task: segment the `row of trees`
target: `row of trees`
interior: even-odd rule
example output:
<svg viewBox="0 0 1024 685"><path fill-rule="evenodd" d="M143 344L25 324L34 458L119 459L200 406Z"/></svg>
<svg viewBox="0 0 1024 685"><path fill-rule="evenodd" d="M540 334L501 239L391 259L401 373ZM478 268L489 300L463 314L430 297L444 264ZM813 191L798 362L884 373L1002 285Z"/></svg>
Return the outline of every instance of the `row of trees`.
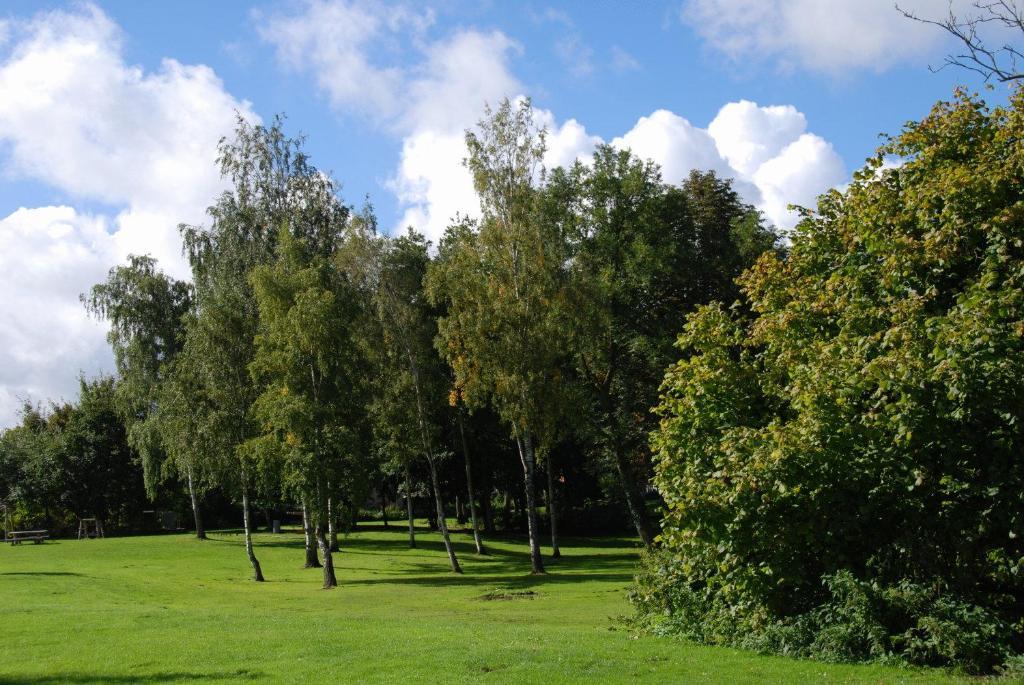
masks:
<svg viewBox="0 0 1024 685"><path fill-rule="evenodd" d="M359 507L385 474L411 494L421 473L453 572L462 572L446 526L446 508L453 498L450 454L462 454L470 520L479 553L484 551L477 505L489 522L494 484L510 472L504 455L516 457L533 572L543 573L539 498L543 491L553 556L558 557L558 481L563 473L589 471L625 503L629 519L645 544L655 539L644 496L649 486L647 434L662 372L675 357L674 336L681 314L700 304L737 296L734 278L762 252L775 249L776 237L722 179L696 171L679 186L664 183L657 167L611 147L599 148L592 163L548 171L541 166L546 133L535 126L530 102L504 102L466 136L468 165L480 200L480 219L456 217L435 250L414 230L393 237L379 233L371 206L356 211L339 198L335 181L310 163L299 139L285 136L280 118L267 127L239 121L235 136L221 143L217 162L229 187L210 208L208 225L181 227L192 282L173 281L151 257L132 257L82 298L90 312L109 321L118 381L105 381L150 498L179 484L188 492L198 537L204 537L203 500L212 487L233 496L241 506L246 549L256 581L265 577L252 543L254 499L301 507L307 530L307 565L323 565L324 587L336 585L331 548L341 514ZM472 460L469 444L488 452L488 459ZM410 543L415 544L410 496Z"/></svg>

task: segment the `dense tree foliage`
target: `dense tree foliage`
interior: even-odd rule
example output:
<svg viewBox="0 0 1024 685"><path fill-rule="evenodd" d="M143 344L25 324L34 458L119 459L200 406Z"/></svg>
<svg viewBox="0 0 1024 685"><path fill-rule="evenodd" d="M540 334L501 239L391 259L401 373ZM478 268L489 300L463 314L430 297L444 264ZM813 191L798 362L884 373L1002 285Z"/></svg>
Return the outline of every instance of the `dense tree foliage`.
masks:
<svg viewBox="0 0 1024 685"><path fill-rule="evenodd" d="M656 483L668 505L662 533L665 555L653 559L637 597L646 610L670 613L673 627L706 641L755 644L774 650L843 659L893 658L986 671L1023 647L1024 500L1024 220L1024 94L1017 92L1007 107L991 108L962 94L885 144L847 190L827 193L794 233L787 257L767 254L740 279L744 298L734 307L713 303L689 317L678 345L686 357L668 370L662 390L660 429L653 436L657 465Z"/></svg>
<svg viewBox="0 0 1024 685"><path fill-rule="evenodd" d="M775 235L762 227L758 212L741 202L728 183L709 173L693 172L680 187L665 186L655 165L638 160L628 152L601 145L590 165L576 164L568 173L556 169L545 195L546 216L562 222L572 245L573 320L570 327L574 365L591 410L585 413L587 432L599 458L612 466L640 538L649 546L654 536L645 507L641 487L649 478L647 435L654 423L649 410L657 401L657 387L666 367L679 356L674 348L678 319L698 305L714 300L732 301L739 294L733 279L761 253L774 247Z"/></svg>
<svg viewBox="0 0 1024 685"><path fill-rule="evenodd" d="M388 379L389 389L377 406L385 412L378 423L382 433L395 443L401 440L399 431L409 436L409 427L395 412L415 419L415 433L419 443L419 453L426 457L438 523L453 572L462 573L449 536L438 471L439 414L445 395L446 376L442 361L432 347L437 331L437 320L424 292L424 282L429 262L428 245L423 236L410 230L408 234L381 241L378 256L376 285L373 300L381 331L381 345L379 359L382 375ZM395 421L394 430L381 423Z"/></svg>
<svg viewBox="0 0 1024 685"><path fill-rule="evenodd" d="M353 342L353 327L358 318L358 302L344 275L332 261L333 245L324 240L317 251L302 237L294 237L284 225L277 246L278 256L274 264L257 267L251 277L258 306L260 324L255 343L255 354L250 370L263 392L255 401L253 412L263 432L246 447L265 459L282 458L287 491L296 493L301 501L311 503L312 523L323 559L324 588L337 586L328 534L331 492L343 482L357 481L360 453L361 395L359 391L362 361Z"/></svg>
<svg viewBox="0 0 1024 685"><path fill-rule="evenodd" d="M439 323L439 347L454 371L457 394L472 407L490 401L515 436L522 463L532 568L535 573L543 573L535 485L538 450L545 453L552 445L544 427L557 425L560 359L566 354L565 303L568 291L566 242L557 223L540 220L536 177L543 181L544 133L536 128L529 100L514 104L506 99L494 112L489 111L478 131L467 133L468 166L473 175L483 217L479 225L467 221L454 225L445 235L428 281L432 299L448 308Z"/></svg>
<svg viewBox="0 0 1024 685"><path fill-rule="evenodd" d="M209 210L211 225L183 227L183 235L193 272L197 312L186 334L186 352L202 390L204 415L198 418L204 434L211 436L209 460L223 469L218 480L241 495L247 552L257 581L264 578L252 546L250 497L260 489L255 453L242 447L261 432L252 408L263 388L250 377L259 325L259 312L250 274L255 268L272 262L281 225L308 243L310 250L322 252L329 247L338 225L345 222L349 210L335 199L333 181L310 164L299 139L290 139L283 133L281 119L268 128L239 120L235 139L221 141L219 161L222 175L232 185Z"/></svg>
<svg viewBox="0 0 1024 685"><path fill-rule="evenodd" d="M203 498L226 496L240 504L247 551L257 581L264 576L252 540L256 514L301 509L306 536L306 566L325 564L325 586L335 585L330 556L336 531L354 517L373 489L381 516L402 499L415 546L414 518L424 515L442 534L453 571L461 570L447 532L449 512L473 530L478 554L484 552L481 529L528 532L533 570L543 571L540 542L545 524L557 558L559 520L571 531L623 531L632 520L646 542L654 536L644 511L652 505L644 443L662 369L673 357L674 325L680 314L712 297L734 297L733 276L773 240L726 182L699 172L678 188L662 183L657 168L611 148L599 149L593 166L548 172L541 167L545 133L535 125L529 102L505 102L467 135L467 153L483 213L479 223L457 217L437 251L415 230L393 236L379 234L371 206L356 213L339 199L333 179L314 168L302 150L302 139L286 137L280 118L265 127L240 120L234 138L222 140L218 163L229 189L209 208L209 225L181 227L193 282L175 283L148 257L133 257L82 299L91 312L111 322L110 340L118 363L117 404L133 453L139 453L151 494L174 495L176 485L187 486L199 536ZM27 480L16 472L25 459L4 461L5 481ZM27 430L9 436L42 455ZM40 477L32 485L45 492L51 483Z"/></svg>
<svg viewBox="0 0 1024 685"><path fill-rule="evenodd" d="M126 264L111 269L105 282L98 284L82 300L90 312L110 322L108 340L113 348L119 381L116 388L119 409L125 421L129 442L140 455L147 492L153 498L159 482L175 471L184 475L192 503L197 537L205 538L196 489L201 487L201 462L190 458L172 442L163 439L160 424L162 417L157 399L163 381L184 344L186 315L191 311L191 289L187 283L176 281L160 272L154 259L132 255Z"/></svg>
<svg viewBox="0 0 1024 685"><path fill-rule="evenodd" d="M30 405L24 406L21 424L0 434L0 501L6 503L10 524L25 528L41 527L72 532L81 518L94 518L109 526L139 525L145 500L140 459L129 443L125 423L118 406L120 400L114 378L102 377L94 380L80 382L80 398L77 404L54 405L47 413Z"/></svg>

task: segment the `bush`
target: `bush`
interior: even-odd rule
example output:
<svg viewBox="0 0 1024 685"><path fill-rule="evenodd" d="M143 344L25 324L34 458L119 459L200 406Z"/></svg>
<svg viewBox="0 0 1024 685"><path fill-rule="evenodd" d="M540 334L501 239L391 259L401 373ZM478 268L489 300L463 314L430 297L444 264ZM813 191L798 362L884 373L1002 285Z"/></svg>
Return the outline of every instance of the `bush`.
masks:
<svg viewBox="0 0 1024 685"><path fill-rule="evenodd" d="M1008 107L992 109L962 93L885 145L845 192L830 191L796 229L787 256L767 254L740 278L744 299L730 308L710 304L689 316L679 342L684 358L668 369L662 388L659 428L652 434L657 486L667 503L662 535L665 557L647 560L635 593L638 609L658 615L656 627L701 639L834 660L892 659L986 673L1024 648L1024 364L1024 141L1024 90L1017 90ZM904 162L895 169L882 163L893 156Z"/></svg>
<svg viewBox="0 0 1024 685"><path fill-rule="evenodd" d="M780 619L768 618L770 612L760 605L737 606L695 589L675 571L676 565L665 551L645 552L629 597L636 610L635 624L652 634L680 636L701 643L737 647L762 652L834 662L868 661L951 667L970 673L988 673L1000 667L1005 673L1021 669L1021 657L1014 656L1014 630L1000 616L985 608L947 594L939 584L926 585L906 583L885 588L859 580L846 570L822 579L828 593L826 601L804 613Z"/></svg>

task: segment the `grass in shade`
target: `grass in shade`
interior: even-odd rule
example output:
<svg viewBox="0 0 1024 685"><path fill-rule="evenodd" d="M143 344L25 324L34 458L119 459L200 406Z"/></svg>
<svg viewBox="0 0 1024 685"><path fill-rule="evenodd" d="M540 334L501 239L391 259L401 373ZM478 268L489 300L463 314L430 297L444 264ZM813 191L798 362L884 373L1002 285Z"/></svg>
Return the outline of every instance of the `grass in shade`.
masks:
<svg viewBox="0 0 1024 685"><path fill-rule="evenodd" d="M60 541L0 548L0 684L320 682L367 683L446 683L461 682L566 683L928 683L967 682L942 672L797 661L632 634L616 619L630 611L625 595L636 559L635 541L617 538L565 539L562 559L548 563L548 576L532 577L523 540L488 540L489 556L476 557L468 534L454 536L465 576L450 573L439 536L422 533L418 549L409 549L401 527L364 526L344 539L335 558L340 588L324 592L319 569L303 570L302 536L296 531L257 535L257 552L269 582L252 583L240 533L215 531L205 543L186 535Z"/></svg>

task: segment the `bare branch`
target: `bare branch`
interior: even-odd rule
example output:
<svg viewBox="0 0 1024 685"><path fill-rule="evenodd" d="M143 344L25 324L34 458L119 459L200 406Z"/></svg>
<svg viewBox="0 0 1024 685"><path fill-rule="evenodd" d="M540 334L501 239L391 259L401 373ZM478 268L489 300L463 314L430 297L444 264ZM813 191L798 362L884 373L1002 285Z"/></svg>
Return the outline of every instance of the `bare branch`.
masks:
<svg viewBox="0 0 1024 685"><path fill-rule="evenodd" d="M980 74L985 81L995 80L1004 83L1024 79L1020 65L1024 60L1024 49L1007 42L995 47L986 43L980 31L991 25L998 28L1019 32L1020 38L1024 38L1024 2L1020 0L974 0L971 4L971 10L961 15L955 14L950 0L947 17L933 18L921 16L896 4L895 8L908 19L940 28L958 40L963 45L960 53L947 55L942 66L937 68L929 67L934 73L948 66L958 67Z"/></svg>

